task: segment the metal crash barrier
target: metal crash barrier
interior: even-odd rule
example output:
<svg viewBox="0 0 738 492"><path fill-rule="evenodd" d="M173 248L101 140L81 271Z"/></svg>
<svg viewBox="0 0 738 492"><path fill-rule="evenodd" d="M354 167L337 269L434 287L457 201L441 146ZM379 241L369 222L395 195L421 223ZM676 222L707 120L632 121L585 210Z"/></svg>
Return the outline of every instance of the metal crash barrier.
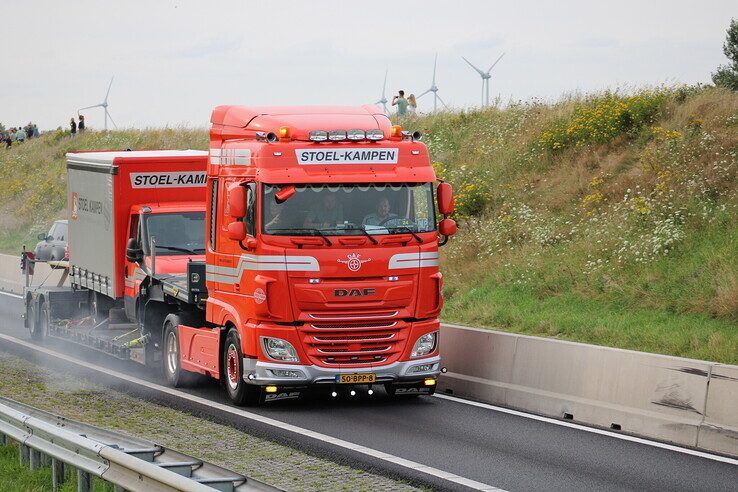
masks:
<svg viewBox="0 0 738 492"><path fill-rule="evenodd" d="M281 490L245 476L164 447L143 439L135 438L67 419L0 396L0 445L7 445L9 439L19 444L20 463L34 469L51 465L53 489L57 491L67 476L66 467L76 471L79 491L92 491L92 477L97 477L114 485L116 491L199 491L206 492L215 490L232 492L253 491L276 491Z"/></svg>

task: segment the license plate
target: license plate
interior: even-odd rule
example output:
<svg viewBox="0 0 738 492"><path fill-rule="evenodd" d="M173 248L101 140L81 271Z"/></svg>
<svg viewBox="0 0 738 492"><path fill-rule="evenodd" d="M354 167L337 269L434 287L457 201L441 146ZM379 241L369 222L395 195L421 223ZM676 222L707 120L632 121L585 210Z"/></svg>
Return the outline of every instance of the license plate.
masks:
<svg viewBox="0 0 738 492"><path fill-rule="evenodd" d="M336 383L341 384L361 384L374 383L376 380L376 375L373 373L362 373L358 374L342 374L336 376Z"/></svg>

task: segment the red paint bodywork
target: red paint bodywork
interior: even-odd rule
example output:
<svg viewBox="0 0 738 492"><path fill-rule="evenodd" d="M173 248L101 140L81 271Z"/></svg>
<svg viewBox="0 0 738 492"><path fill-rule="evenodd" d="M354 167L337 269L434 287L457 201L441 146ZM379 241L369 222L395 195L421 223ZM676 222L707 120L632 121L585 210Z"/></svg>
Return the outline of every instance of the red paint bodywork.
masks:
<svg viewBox="0 0 738 492"><path fill-rule="evenodd" d="M311 256L318 260L319 271L291 271L257 268L243 272L235 283L224 283L209 274L207 282L206 320L217 326L233 326L238 329L244 356L274 363L263 352L259 342L261 336L279 337L288 341L297 349L301 364L335 367L325 356L325 351L335 347L320 340L358 328L353 334L364 338L392 336L381 365L409 359L413 344L419 336L439 329L438 316L442 307L442 277L437 265L389 268L392 256L400 254L436 254L438 250L437 231L418 233L424 244L419 244L410 234L376 235L376 246L365 236L332 236L333 245L329 247L319 238L274 236L261 233L261 192L258 196L254 248L244 249L244 243L228 239L228 226L236 220L227 211L228 189L249 182L275 184L324 183L433 183L436 179L425 144L407 139L389 139L391 122L372 105L359 108L328 107L250 108L234 106L220 106L213 111L210 130L211 160L208 165L208 197L217 189L217 199L207 198L206 227L206 262L209 268L237 269L242 255L283 258ZM372 149L397 148L399 152L398 164L299 165L294 150L310 148L330 149L342 146ZM218 365L217 340L211 331L198 342L199 331L185 327L180 334L184 367L201 372L212 372ZM306 140L311 130L377 129L383 130L386 139L376 142L315 143ZM340 368L368 368L379 364L361 357L377 345L356 343L341 348L335 357L358 357L352 362L341 363ZM345 287L374 289L375 294L367 297L335 297L332 290ZM276 132L289 126L291 138L272 143L258 139L257 132ZM346 263L348 255L355 253L371 261L364 263L358 271L350 271ZM199 365L183 358L194 348L204 361ZM250 153L249 159L229 158L237 153L242 156ZM309 283L310 278L319 278L321 283ZM389 275L398 277L397 281L388 282ZM428 357L439 354L437 348Z"/></svg>

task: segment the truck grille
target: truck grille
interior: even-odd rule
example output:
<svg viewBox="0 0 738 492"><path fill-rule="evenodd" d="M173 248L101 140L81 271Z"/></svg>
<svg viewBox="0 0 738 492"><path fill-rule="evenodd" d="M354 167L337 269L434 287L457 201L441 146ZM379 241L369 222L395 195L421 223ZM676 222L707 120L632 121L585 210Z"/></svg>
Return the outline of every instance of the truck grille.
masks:
<svg viewBox="0 0 738 492"><path fill-rule="evenodd" d="M306 324L299 328L302 342L306 352L312 363L327 367L373 365L391 363L398 359L404 349L407 338L408 325L401 321L367 322L367 321L352 323L346 321L333 324L323 322L310 324Z"/></svg>

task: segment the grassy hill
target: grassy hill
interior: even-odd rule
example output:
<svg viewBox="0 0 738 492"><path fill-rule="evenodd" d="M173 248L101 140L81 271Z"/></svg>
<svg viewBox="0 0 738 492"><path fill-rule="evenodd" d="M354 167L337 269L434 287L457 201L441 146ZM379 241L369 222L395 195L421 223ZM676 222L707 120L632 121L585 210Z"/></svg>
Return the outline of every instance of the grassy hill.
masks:
<svg viewBox="0 0 738 492"><path fill-rule="evenodd" d="M738 364L738 94L715 89L684 87L570 97L553 104L526 102L507 107L438 114L400 122L406 127L423 131L438 174L455 185L459 234L442 249L446 298L444 319L517 332ZM207 148L207 134L204 130L165 129L84 134L72 138L60 132L0 153L0 210L0 251L17 252L21 244L35 245L35 235L47 227L50 219L62 215L65 204L64 153L76 149Z"/></svg>

